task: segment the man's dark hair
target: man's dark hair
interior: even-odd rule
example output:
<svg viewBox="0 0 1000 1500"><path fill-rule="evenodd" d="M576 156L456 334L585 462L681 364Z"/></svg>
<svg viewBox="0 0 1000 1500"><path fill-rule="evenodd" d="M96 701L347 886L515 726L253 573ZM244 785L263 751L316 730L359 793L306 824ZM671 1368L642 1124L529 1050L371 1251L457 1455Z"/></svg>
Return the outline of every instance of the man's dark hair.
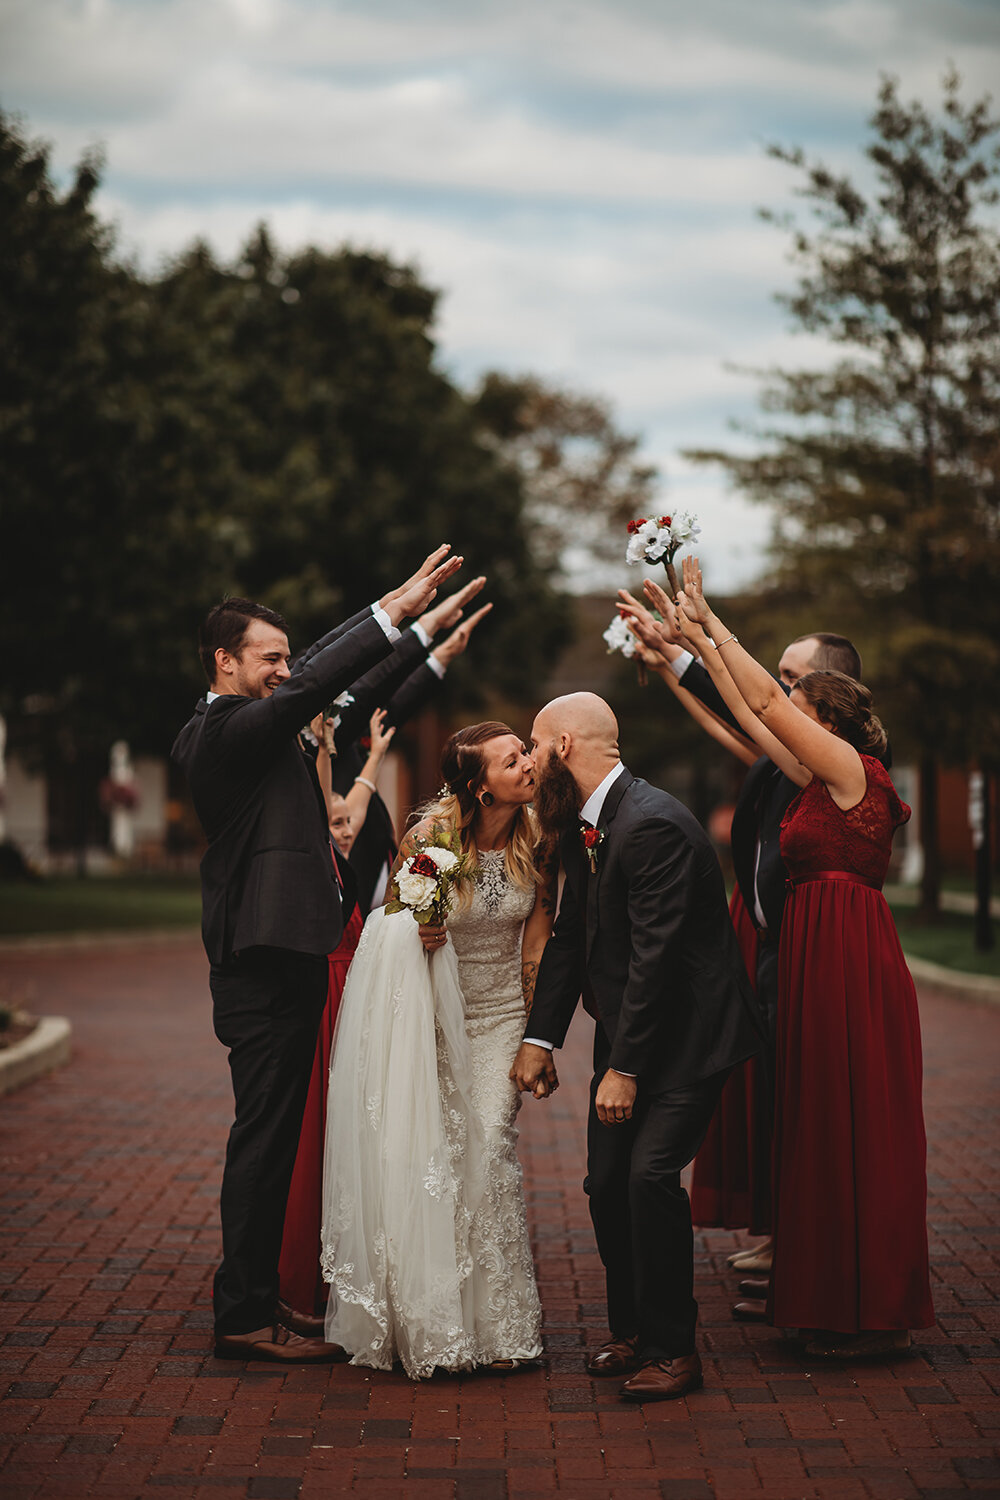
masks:
<svg viewBox="0 0 1000 1500"><path fill-rule="evenodd" d="M239 659L249 623L256 618L287 633L286 620L274 610L245 598L231 597L224 600L210 611L201 629L199 639L199 655L210 686L214 682L216 675L215 653L220 648Z"/></svg>
<svg viewBox="0 0 1000 1500"><path fill-rule="evenodd" d="M824 632L811 632L797 638L793 645L813 639L819 644L811 659L811 669L816 670L839 672L860 682L862 678L862 660L860 654L849 639L841 635Z"/></svg>

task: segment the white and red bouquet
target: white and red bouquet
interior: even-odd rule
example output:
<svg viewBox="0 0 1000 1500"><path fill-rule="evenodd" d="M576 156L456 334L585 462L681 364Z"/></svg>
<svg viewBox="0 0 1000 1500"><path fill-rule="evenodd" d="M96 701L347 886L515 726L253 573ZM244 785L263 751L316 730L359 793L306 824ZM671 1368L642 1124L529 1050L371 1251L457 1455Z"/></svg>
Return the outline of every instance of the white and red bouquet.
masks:
<svg viewBox="0 0 1000 1500"><path fill-rule="evenodd" d="M700 534L700 527L693 516L685 512L679 512L673 516L669 515L649 519L641 518L628 522L629 539L626 551L626 559L629 564L663 562L669 573L676 553L682 547L697 540Z"/></svg>
<svg viewBox="0 0 1000 1500"><path fill-rule="evenodd" d="M422 838L415 839L416 851L403 862L390 885L390 897L385 908L387 914L409 909L419 925L437 925L444 921L452 907L452 892L457 881L467 873L467 859L461 848L460 837L457 830L450 833L438 829L434 841Z"/></svg>

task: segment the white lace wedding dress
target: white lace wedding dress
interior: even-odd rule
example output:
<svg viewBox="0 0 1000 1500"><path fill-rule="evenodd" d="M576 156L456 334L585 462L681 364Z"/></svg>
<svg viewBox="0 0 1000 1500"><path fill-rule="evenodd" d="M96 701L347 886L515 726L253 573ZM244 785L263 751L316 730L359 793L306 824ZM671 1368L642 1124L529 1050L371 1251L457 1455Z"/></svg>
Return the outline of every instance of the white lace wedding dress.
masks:
<svg viewBox="0 0 1000 1500"><path fill-rule="evenodd" d="M345 987L336 1030L329 1080L321 1264L331 1288L325 1336L349 1350L354 1364L389 1370L397 1358L413 1379L499 1360L536 1358L541 1352L540 1309L527 1230L515 1125L520 1096L507 1076L525 1027L520 977L521 928L534 899L507 882L503 851L480 853L480 875L469 905L448 916L449 943L427 957L411 914L377 911L368 918Z"/></svg>

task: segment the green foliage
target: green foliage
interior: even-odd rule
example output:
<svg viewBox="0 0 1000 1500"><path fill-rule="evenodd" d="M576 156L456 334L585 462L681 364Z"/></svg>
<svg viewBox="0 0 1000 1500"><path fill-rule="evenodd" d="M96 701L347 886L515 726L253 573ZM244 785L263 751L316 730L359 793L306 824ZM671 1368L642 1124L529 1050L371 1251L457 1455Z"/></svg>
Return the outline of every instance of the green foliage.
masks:
<svg viewBox="0 0 1000 1500"><path fill-rule="evenodd" d="M198 243L150 278L116 258L113 237L92 212L101 163L86 157L63 194L52 181L46 147L29 141L19 123L0 114L0 525L0 622L7 650L0 704L22 752L33 737L40 760L98 764L119 735L139 750L164 751L201 686L195 651L197 626L207 609L227 592L258 596L288 616L294 649L397 583L439 539L447 539L466 556L466 574L486 572L495 610L449 676L446 691L469 705L490 691L521 697L568 635L570 616L550 577L550 557L538 547L524 473L500 451L480 405L454 386L437 366L433 330L437 298L406 265L349 249L278 254L262 226L231 266ZM615 442L608 422L601 441Z"/></svg>
<svg viewBox="0 0 1000 1500"><path fill-rule="evenodd" d="M739 489L776 507L775 571L761 604L778 607L797 629L837 629L858 637L898 748L957 762L1000 751L1000 720L977 704L1000 693L1000 589L1000 246L995 213L1000 156L987 100L964 105L955 73L944 79L942 110L935 118L919 103L903 104L892 79L883 81L867 153L874 185L867 191L794 150L771 151L799 173L812 228L785 217L800 275L796 291L781 299L798 328L824 336L845 352L823 371L763 371L762 408L780 421L754 433L762 445L757 453L697 452L692 458L723 464Z"/></svg>

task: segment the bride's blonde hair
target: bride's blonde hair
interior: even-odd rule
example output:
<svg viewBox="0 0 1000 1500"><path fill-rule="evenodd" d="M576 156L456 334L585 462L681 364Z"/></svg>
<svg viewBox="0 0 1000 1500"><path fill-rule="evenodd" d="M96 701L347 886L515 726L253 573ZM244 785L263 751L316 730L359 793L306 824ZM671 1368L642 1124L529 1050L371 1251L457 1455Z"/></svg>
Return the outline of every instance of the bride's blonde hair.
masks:
<svg viewBox="0 0 1000 1500"><path fill-rule="evenodd" d="M482 785L487 769L484 748L490 741L515 732L502 721L486 721L460 730L451 736L442 753L441 766L443 785L437 797L419 809L417 816L458 830L463 851L468 858L469 873L474 874L478 868L479 856L472 830L477 808L477 793ZM540 879L536 861L538 831L533 811L526 805L518 808L505 852L505 870L508 880L518 889L526 892L534 890ZM464 905L471 899L471 883L462 880L459 887L460 903Z"/></svg>

